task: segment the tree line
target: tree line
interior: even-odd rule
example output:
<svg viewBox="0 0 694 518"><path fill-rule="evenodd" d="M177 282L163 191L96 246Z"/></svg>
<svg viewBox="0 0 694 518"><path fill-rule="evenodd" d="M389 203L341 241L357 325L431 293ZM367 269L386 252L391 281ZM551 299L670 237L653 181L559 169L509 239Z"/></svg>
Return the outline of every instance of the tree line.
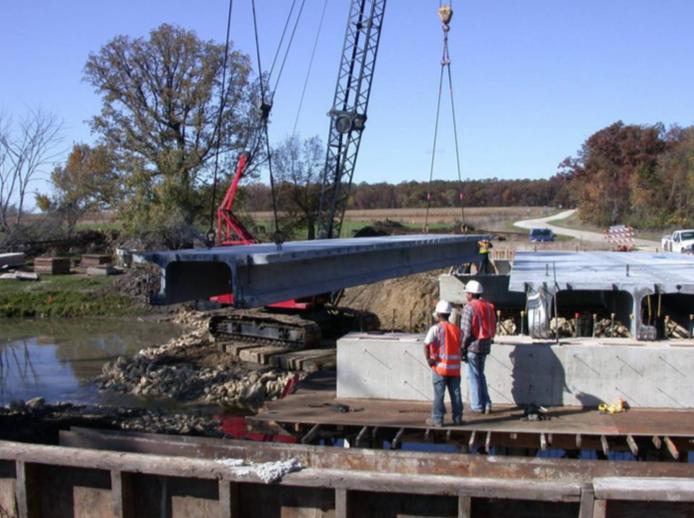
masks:
<svg viewBox="0 0 694 518"><path fill-rule="evenodd" d="M398 183L381 182L377 183L356 182L351 188L348 208L355 210L416 208L435 207L458 207L462 204L467 207L520 206L562 206L571 200L567 193L567 178L554 175L551 179L521 179L517 180L491 179L456 181L435 180L431 182L405 181ZM242 198L244 210L251 211L269 211L272 207L272 197L269 185L257 182L244 186ZM283 193L292 188L292 183L279 183L275 186L278 193ZM280 208L287 209L294 202L283 195L279 202ZM313 187L319 194L321 185L317 184Z"/></svg>

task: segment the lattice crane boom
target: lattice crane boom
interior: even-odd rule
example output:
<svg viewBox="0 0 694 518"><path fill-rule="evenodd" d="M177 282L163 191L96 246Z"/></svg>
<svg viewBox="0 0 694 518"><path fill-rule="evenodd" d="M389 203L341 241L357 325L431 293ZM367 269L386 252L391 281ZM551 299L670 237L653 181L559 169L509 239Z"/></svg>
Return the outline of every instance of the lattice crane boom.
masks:
<svg viewBox="0 0 694 518"><path fill-rule="evenodd" d="M322 183L318 219L318 235L322 238L339 237L349 194L362 134L367 118L367 111L379 44L386 0L352 0L348 19L332 109L328 114L330 118L330 127Z"/></svg>

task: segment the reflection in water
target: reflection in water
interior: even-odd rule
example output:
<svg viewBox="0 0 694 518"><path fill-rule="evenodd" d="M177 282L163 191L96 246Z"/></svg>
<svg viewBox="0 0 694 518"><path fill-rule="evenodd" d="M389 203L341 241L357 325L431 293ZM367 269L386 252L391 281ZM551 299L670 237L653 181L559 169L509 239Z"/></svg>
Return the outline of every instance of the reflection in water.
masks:
<svg viewBox="0 0 694 518"><path fill-rule="evenodd" d="M164 342L179 333L178 328L170 324L131 320L85 319L58 321L3 321L0 325L0 405L17 399L26 400L41 395L47 402L68 401L76 403L129 404L135 401L133 397L99 393L93 379L100 373L103 363L120 355L132 355L143 347Z"/></svg>

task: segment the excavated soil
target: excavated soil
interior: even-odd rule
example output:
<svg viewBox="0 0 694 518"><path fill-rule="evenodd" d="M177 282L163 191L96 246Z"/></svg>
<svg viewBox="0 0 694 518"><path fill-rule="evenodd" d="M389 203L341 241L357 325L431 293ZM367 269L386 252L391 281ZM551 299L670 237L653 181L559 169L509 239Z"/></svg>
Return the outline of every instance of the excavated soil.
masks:
<svg viewBox="0 0 694 518"><path fill-rule="evenodd" d="M438 270L384 281L372 284L346 289L340 302L341 306L373 313L378 317L381 330L396 330L408 332L423 332L433 323L432 312L438 297L438 277L448 270Z"/></svg>

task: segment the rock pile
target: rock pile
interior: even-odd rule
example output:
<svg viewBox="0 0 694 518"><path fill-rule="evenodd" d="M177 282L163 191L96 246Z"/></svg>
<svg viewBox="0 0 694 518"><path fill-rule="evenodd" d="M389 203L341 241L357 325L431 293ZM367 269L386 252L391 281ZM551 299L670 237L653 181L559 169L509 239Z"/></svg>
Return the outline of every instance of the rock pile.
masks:
<svg viewBox="0 0 694 518"><path fill-rule="evenodd" d="M184 414L178 413L168 414L161 411L148 411L140 415L117 420L113 422L114 425L124 430L152 433L208 436L221 437L224 435L219 422L214 416Z"/></svg>
<svg viewBox="0 0 694 518"><path fill-rule="evenodd" d="M294 377L294 373L281 371L269 367L251 366L238 362L219 365L207 365L197 360L214 353L215 349L207 330L207 316L197 313L187 312L179 315L174 321L190 330L183 335L173 339L165 344L144 349L131 358L120 357L104 365L99 381L100 389L132 394L140 397L157 399L166 398L189 403L256 408L266 400L276 399L280 396L289 380Z"/></svg>
<svg viewBox="0 0 694 518"><path fill-rule="evenodd" d="M7 425L0 435L4 439L15 440L20 439L25 434L24 440L31 436L38 443L55 433L54 427L66 428L76 426L116 429L153 433L194 435L220 437L224 435L220 422L216 415L199 412L191 413L170 412L163 409L150 410L139 408L75 405L66 402L46 403L40 396L24 402L17 400L6 406L0 406L0 416Z"/></svg>

